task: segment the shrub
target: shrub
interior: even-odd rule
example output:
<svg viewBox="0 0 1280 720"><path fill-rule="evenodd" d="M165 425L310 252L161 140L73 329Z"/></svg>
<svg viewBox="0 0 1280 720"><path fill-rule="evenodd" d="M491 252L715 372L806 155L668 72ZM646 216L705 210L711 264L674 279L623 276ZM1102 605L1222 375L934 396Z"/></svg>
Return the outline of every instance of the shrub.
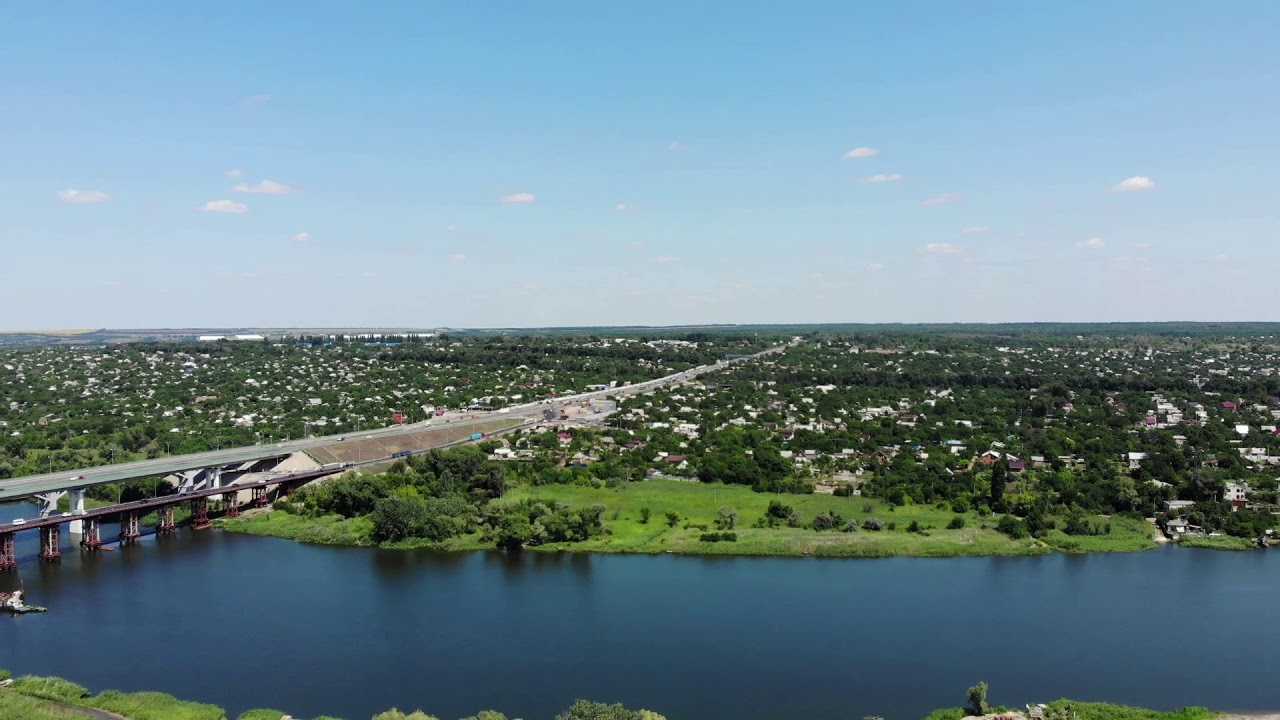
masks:
<svg viewBox="0 0 1280 720"><path fill-rule="evenodd" d="M699 538L703 542L736 542L737 536L735 532L726 531L724 532L710 532L702 533Z"/></svg>
<svg viewBox="0 0 1280 720"><path fill-rule="evenodd" d="M858 532L859 526L856 519L852 519L842 528L843 532Z"/></svg>
<svg viewBox="0 0 1280 720"><path fill-rule="evenodd" d="M668 526L674 528L680 522L680 516L678 512L669 509L666 513L666 517Z"/></svg>
<svg viewBox="0 0 1280 720"><path fill-rule="evenodd" d="M921 532L922 528L917 520L912 520L908 526L908 532L915 533Z"/></svg>
<svg viewBox="0 0 1280 720"><path fill-rule="evenodd" d="M969 511L970 507L968 502L965 498L959 497L952 500L951 505L952 511L956 513L965 513Z"/></svg>
<svg viewBox="0 0 1280 720"><path fill-rule="evenodd" d="M955 516L950 521L947 526L948 529L956 530L965 528L966 523L965 518L960 516Z"/></svg>
<svg viewBox="0 0 1280 720"><path fill-rule="evenodd" d="M0 682L10 679L11 675L10 671L2 669L0 669Z"/></svg>
<svg viewBox="0 0 1280 720"><path fill-rule="evenodd" d="M873 504L870 502L864 502L862 507L862 511L864 514L868 514L873 511Z"/></svg>
<svg viewBox="0 0 1280 720"><path fill-rule="evenodd" d="M864 529L872 531L881 531L884 527L883 521L874 517L868 517L863 521L862 526Z"/></svg>
<svg viewBox="0 0 1280 720"><path fill-rule="evenodd" d="M651 509L646 506L641 508L640 515L640 522L643 524L648 524L651 516Z"/></svg>
<svg viewBox="0 0 1280 720"><path fill-rule="evenodd" d="M889 522L885 528L889 531L896 531L897 527L896 521L892 522Z"/></svg>
<svg viewBox="0 0 1280 720"><path fill-rule="evenodd" d="M1016 539L1029 537L1029 532L1024 522L1010 515L1005 515L997 524L996 529L1000 532Z"/></svg>

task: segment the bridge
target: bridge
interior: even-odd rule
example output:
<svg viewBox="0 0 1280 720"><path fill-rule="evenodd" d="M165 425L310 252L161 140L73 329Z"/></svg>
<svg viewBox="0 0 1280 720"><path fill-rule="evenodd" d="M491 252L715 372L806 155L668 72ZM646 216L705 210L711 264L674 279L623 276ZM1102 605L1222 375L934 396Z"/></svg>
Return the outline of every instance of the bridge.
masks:
<svg viewBox="0 0 1280 720"><path fill-rule="evenodd" d="M278 496L289 492L305 482L344 471L343 466L298 473L284 473L261 480L223 487L208 488L92 509L58 514L0 527L0 569L17 568L16 533L37 530L41 536L39 557L43 560L55 560L61 556L61 525L74 523L81 524L82 530L72 535L80 535L80 546L88 550L95 550L103 545L100 529L101 520L110 516L120 516L120 543L132 542L140 537L140 519L154 510L160 514L156 532L163 534L175 531L174 508L183 503L190 503L192 526L199 530L209 526L209 498L219 496L223 503L225 515L232 517L240 515L241 494L248 491L252 507L264 507L270 500L270 490L274 485Z"/></svg>

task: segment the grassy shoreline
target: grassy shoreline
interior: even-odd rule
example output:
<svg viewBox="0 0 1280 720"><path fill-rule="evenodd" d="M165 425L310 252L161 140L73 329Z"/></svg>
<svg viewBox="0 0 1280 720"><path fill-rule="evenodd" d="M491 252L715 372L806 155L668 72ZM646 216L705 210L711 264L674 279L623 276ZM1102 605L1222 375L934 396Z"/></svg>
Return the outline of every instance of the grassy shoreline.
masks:
<svg viewBox="0 0 1280 720"><path fill-rule="evenodd" d="M1111 534L1073 537L1054 529L1041 539L1013 539L995 530L996 519L934 506L911 505L892 507L872 498L823 495L782 495L757 493L746 487L653 479L616 488L599 488L570 485L525 486L512 489L502 501L536 500L582 507L603 503L608 534L581 542L543 544L530 551L761 556L890 557L1026 556L1053 553L1131 552L1155 548L1150 523L1123 518L1094 518L1095 523L1112 525ZM217 524L230 531L320 544L371 546L369 518L311 517L271 512L246 517L221 519ZM832 512L861 524L868 518L880 519L886 528L880 531L840 532L786 527L754 528L773 500L790 506L807 522L819 513ZM436 543L420 539L386 545L393 548L431 547L451 551L488 550L495 546L477 533ZM737 509L736 542L702 542L702 533L713 529L721 506ZM947 526L957 517L964 519L964 527L952 529ZM666 513L675 512L680 520L672 527ZM908 532L914 522L920 531Z"/></svg>
<svg viewBox="0 0 1280 720"><path fill-rule="evenodd" d="M124 693L109 689L93 695L83 686L61 678L25 675L9 682L9 671L0 669L0 709L0 718L19 720L84 720L88 718L116 717L128 720L230 720L225 710L215 705L182 700L161 692ZM1269 713L1226 714L1201 707L1188 707L1168 712L1102 702L1083 702L1061 699L1047 704L1047 717L1090 720L1273 720L1279 716ZM621 720L663 720L663 716L648 710L632 711L619 706L580 700L555 720L598 720L605 717ZM237 715L235 720L280 720L286 713L272 709L251 709ZM963 720L969 715L962 708L944 708L931 713L922 720ZM420 712L410 715L393 709L374 716L371 720L410 720L414 718L435 719ZM507 720L503 714L486 710L466 720ZM340 720L330 716L317 716L311 720ZM1014 709L1010 715L1021 718L1021 713ZM1004 708L994 708L988 712L1004 712Z"/></svg>

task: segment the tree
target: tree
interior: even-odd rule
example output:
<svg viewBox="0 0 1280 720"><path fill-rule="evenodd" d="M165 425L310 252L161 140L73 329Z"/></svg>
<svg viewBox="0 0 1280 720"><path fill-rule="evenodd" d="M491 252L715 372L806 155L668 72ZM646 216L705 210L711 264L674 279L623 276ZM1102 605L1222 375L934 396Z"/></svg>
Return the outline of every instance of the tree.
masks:
<svg viewBox="0 0 1280 720"><path fill-rule="evenodd" d="M643 524L648 524L651 516L651 509L646 506L641 508L640 517L641 515L640 522Z"/></svg>
<svg viewBox="0 0 1280 720"><path fill-rule="evenodd" d="M420 710L407 714L394 708L374 716L371 720L437 720L433 716L429 716Z"/></svg>
<svg viewBox="0 0 1280 720"><path fill-rule="evenodd" d="M666 513L666 517L668 525L673 528L679 523L680 519L679 513L673 510L668 510Z"/></svg>
<svg viewBox="0 0 1280 720"><path fill-rule="evenodd" d="M970 715L978 716L985 715L988 709L987 700L988 686L986 682L981 682L976 685L969 688L967 692L968 706L965 708Z"/></svg>
<svg viewBox="0 0 1280 720"><path fill-rule="evenodd" d="M556 720L665 720L662 715L646 710L631 711L619 704L611 705L583 700L578 700L569 710L557 716Z"/></svg>
<svg viewBox="0 0 1280 720"><path fill-rule="evenodd" d="M380 542L397 541L412 537L418 534L424 523L426 513L425 504L420 498L411 497L399 493L377 500L370 518L373 523L374 539Z"/></svg>
<svg viewBox="0 0 1280 720"><path fill-rule="evenodd" d="M728 506L721 506L718 511L718 519L717 524L722 529L730 530L734 528L738 520L738 512L735 508Z"/></svg>
<svg viewBox="0 0 1280 720"><path fill-rule="evenodd" d="M990 496L992 508L1000 512L1003 505L1003 499L1007 483L1007 475L1008 471L1006 458L1002 457L994 466L991 482L991 487Z"/></svg>

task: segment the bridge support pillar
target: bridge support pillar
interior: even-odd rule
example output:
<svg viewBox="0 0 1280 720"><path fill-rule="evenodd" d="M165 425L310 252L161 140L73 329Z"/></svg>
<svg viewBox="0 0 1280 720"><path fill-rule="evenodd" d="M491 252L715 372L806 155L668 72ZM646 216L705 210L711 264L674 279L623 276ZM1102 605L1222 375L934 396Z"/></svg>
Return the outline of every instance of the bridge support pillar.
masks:
<svg viewBox="0 0 1280 720"><path fill-rule="evenodd" d="M268 504L266 487L256 487L252 489L252 499L253 505L257 508L263 508Z"/></svg>
<svg viewBox="0 0 1280 720"><path fill-rule="evenodd" d="M71 520L68 524L71 535L80 535L84 533L83 521L77 517L85 512L85 488L79 488L69 491L69 511L75 519Z"/></svg>
<svg viewBox="0 0 1280 720"><path fill-rule="evenodd" d="M221 479L223 469L220 467L212 467L205 470L207 481L206 487L212 489L220 488L222 486Z"/></svg>
<svg viewBox="0 0 1280 720"><path fill-rule="evenodd" d="M195 529L204 529L210 526L210 522L208 514L208 505L207 498L199 498L191 501L191 520Z"/></svg>
<svg viewBox="0 0 1280 720"><path fill-rule="evenodd" d="M228 517L237 517L241 514L237 501L238 493L234 492L227 492L221 496L226 507L225 514Z"/></svg>
<svg viewBox="0 0 1280 720"><path fill-rule="evenodd" d="M56 560L61 557L60 542L60 524L55 524L46 526L40 528L41 540L40 559L50 561Z"/></svg>
<svg viewBox="0 0 1280 720"><path fill-rule="evenodd" d="M121 515L120 539L122 543L135 540L140 537L139 520L138 512L128 512Z"/></svg>
<svg viewBox="0 0 1280 720"><path fill-rule="evenodd" d="M66 491L52 491L35 495L39 502L39 507L38 516L42 518L51 516L57 513L57 508L58 502L66 493Z"/></svg>
<svg viewBox="0 0 1280 720"><path fill-rule="evenodd" d="M163 534L171 533L175 530L176 526L174 522L174 505L168 505L163 507L159 511L159 524L157 528L157 532Z"/></svg>
<svg viewBox="0 0 1280 720"><path fill-rule="evenodd" d="M100 521L96 518L90 518L83 521L83 532L80 544L84 549L95 550L103 544L100 538Z"/></svg>
<svg viewBox="0 0 1280 720"><path fill-rule="evenodd" d="M16 552L15 534L11 532L0 534L0 569L13 569L17 567Z"/></svg>

